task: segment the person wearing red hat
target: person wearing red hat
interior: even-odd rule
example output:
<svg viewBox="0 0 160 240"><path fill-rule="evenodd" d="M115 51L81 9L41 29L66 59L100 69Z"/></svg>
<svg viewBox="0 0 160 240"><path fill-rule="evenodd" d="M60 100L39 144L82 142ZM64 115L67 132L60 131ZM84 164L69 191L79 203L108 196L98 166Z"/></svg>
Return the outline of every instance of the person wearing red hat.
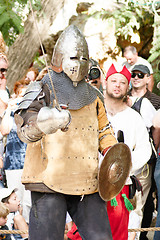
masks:
<svg viewBox="0 0 160 240"><path fill-rule="evenodd" d="M124 65L123 69L121 71L117 71L114 65L112 64L109 69L107 73L106 79L106 83L105 104L107 112L107 116L112 125L115 135L118 141L127 144L131 151L132 167L125 185L120 193L113 199L107 203L107 210L111 228L113 240L128 240L128 231L129 211L133 208L129 200L131 197L132 199L135 193L135 197L138 192L131 191L135 185L132 183L136 183L138 188L136 189L139 191L145 191L145 188L142 189L142 187L137 177L142 170L149 159L151 154L151 147L149 141L149 136L145 125L143 120L139 114L134 110L129 107L125 102L129 85L131 74ZM143 205L142 198L140 197L135 200L141 203L139 211L141 212Z"/></svg>

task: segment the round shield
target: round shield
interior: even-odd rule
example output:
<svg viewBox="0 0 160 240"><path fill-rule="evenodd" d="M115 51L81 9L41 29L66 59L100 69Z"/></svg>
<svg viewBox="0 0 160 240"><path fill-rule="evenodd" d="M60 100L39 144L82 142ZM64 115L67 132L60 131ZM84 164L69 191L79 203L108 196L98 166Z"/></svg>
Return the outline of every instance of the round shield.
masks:
<svg viewBox="0 0 160 240"><path fill-rule="evenodd" d="M131 166L131 153L129 148L126 144L122 143L118 143L114 145L107 151L107 152L103 160L99 170L99 193L101 197L104 201L108 201L112 199L119 194L125 184L127 178L129 174Z"/></svg>

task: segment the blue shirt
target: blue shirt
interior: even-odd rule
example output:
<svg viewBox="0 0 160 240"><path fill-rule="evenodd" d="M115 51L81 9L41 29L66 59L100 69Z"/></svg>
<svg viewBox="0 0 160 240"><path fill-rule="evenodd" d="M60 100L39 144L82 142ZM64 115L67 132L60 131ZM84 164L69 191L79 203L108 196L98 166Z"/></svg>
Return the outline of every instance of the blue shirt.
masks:
<svg viewBox="0 0 160 240"><path fill-rule="evenodd" d="M13 119L13 126L10 132L7 136L7 140L6 147L4 163L4 169L7 170L11 170L22 169L24 165L25 156L27 144L21 141L18 136L17 133L17 127L14 120L14 114L15 113L11 112L11 116Z"/></svg>

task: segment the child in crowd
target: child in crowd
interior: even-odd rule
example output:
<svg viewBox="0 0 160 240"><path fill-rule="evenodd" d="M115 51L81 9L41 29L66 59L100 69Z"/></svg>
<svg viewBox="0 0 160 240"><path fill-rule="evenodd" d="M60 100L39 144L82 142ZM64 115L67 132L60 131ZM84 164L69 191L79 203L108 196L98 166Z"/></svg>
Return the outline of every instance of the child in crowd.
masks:
<svg viewBox="0 0 160 240"><path fill-rule="evenodd" d="M2 188L0 191L0 201L4 203L7 208L8 206L9 212L8 219L6 225L7 225L9 230L16 230L14 229L20 230L25 232L27 233L22 233L21 235L17 234L11 234L11 238L12 240L23 239L28 240L28 226L24 218L20 213L20 201L17 196L16 193L16 189Z"/></svg>
<svg viewBox="0 0 160 240"><path fill-rule="evenodd" d="M6 226L7 218L8 213L9 215L9 210L5 204L1 202L0 203L0 230L8 230L8 227ZM11 240L11 238L10 234L1 234L0 232L0 239L9 240Z"/></svg>
<svg viewBox="0 0 160 240"><path fill-rule="evenodd" d="M69 232L71 231L73 223L72 219L67 211L66 219L65 232L64 236L64 240L69 240L70 239L68 235Z"/></svg>
<svg viewBox="0 0 160 240"><path fill-rule="evenodd" d="M128 229L136 229L141 227L140 218L138 214L133 210L131 212L130 210L129 219ZM139 240L140 232L129 232L128 235L128 240ZM130 202L132 203L134 210L136 207L136 197L133 197L133 199L130 199Z"/></svg>

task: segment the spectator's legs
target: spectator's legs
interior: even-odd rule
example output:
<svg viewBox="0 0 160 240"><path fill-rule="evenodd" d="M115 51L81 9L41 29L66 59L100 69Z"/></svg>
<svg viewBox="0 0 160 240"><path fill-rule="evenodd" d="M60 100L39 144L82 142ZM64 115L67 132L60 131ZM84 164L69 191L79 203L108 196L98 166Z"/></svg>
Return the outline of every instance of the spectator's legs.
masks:
<svg viewBox="0 0 160 240"><path fill-rule="evenodd" d="M160 227L160 154L159 156L160 152L160 150L159 148L158 154L157 161L155 169L154 176L157 188L158 202L158 211L156 223L156 227ZM154 238L154 240L159 240L160 238L160 231L155 231Z"/></svg>

